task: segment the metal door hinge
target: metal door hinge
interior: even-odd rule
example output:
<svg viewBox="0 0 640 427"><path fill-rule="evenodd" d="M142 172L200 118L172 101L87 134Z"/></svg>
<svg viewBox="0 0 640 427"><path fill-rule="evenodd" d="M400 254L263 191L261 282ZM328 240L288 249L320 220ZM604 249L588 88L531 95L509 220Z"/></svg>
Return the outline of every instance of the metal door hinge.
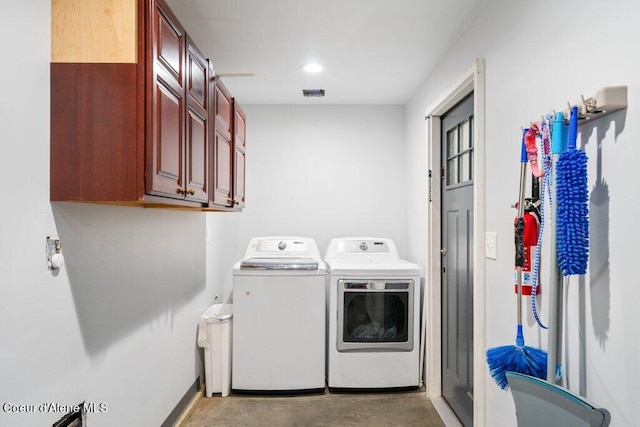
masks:
<svg viewBox="0 0 640 427"><path fill-rule="evenodd" d="M433 170L429 169L428 174L428 202L432 202L432 171Z"/></svg>

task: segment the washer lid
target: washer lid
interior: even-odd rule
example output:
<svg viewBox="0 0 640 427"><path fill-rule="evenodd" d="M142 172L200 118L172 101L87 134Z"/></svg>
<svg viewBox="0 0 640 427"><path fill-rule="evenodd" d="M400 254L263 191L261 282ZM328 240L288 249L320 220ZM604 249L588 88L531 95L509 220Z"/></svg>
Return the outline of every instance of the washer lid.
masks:
<svg viewBox="0 0 640 427"><path fill-rule="evenodd" d="M335 275L370 276L374 275L395 276L419 276L420 272L419 268L416 264L403 260L397 259L393 260L367 259L353 259L338 258L326 260L328 274Z"/></svg>
<svg viewBox="0 0 640 427"><path fill-rule="evenodd" d="M319 262L311 258L273 258L263 257L261 258L251 258L245 259L240 262L240 269L244 270L318 270L319 266Z"/></svg>

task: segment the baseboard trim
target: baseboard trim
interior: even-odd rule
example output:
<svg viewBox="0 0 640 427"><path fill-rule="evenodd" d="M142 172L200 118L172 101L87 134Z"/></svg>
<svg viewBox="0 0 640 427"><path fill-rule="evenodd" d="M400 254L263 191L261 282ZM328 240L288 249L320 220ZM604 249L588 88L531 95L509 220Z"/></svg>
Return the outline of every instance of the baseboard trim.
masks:
<svg viewBox="0 0 640 427"><path fill-rule="evenodd" d="M204 395L204 385L200 386L200 379L199 376L189 388L161 426L164 427L180 427L185 422L200 400Z"/></svg>

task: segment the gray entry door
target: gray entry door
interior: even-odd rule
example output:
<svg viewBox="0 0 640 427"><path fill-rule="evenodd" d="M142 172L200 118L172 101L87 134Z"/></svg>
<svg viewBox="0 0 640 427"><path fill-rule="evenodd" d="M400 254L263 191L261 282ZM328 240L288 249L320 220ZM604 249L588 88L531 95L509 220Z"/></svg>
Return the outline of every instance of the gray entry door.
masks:
<svg viewBox="0 0 640 427"><path fill-rule="evenodd" d="M442 230L441 243L442 269L441 274L442 294L442 394L463 425L470 427L473 423L473 240L473 175L474 161L473 138L473 94L442 117L441 151L442 155L441 171L442 175Z"/></svg>

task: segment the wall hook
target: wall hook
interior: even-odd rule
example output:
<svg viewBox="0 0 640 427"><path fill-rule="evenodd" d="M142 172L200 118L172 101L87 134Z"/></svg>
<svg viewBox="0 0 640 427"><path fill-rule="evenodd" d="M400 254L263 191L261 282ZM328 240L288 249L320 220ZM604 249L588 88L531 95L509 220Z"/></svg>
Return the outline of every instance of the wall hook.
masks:
<svg viewBox="0 0 640 427"><path fill-rule="evenodd" d="M59 237L55 236L46 236L46 253L47 263L49 270L56 270L60 268L64 265L64 258L61 252L61 243Z"/></svg>

